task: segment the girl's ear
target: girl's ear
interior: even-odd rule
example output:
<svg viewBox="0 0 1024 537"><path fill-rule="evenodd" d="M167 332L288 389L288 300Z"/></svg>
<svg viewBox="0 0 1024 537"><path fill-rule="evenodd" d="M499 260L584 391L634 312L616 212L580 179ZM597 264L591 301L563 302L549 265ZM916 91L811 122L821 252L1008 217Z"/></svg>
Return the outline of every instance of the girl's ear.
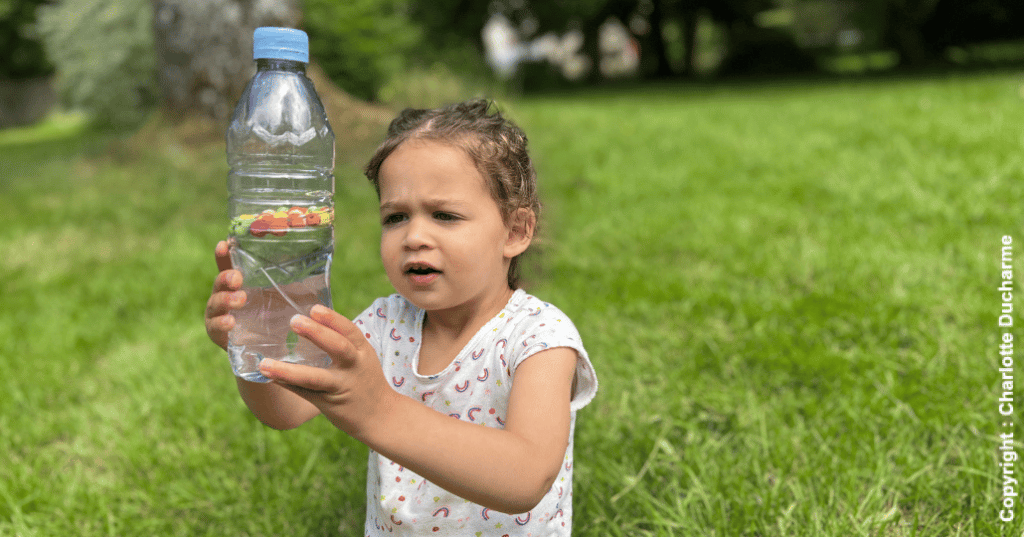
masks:
<svg viewBox="0 0 1024 537"><path fill-rule="evenodd" d="M504 249L504 256L509 259L513 258L521 254L528 248L532 241L534 232L536 225L536 216L532 209L526 208L520 208L511 216L507 239Z"/></svg>

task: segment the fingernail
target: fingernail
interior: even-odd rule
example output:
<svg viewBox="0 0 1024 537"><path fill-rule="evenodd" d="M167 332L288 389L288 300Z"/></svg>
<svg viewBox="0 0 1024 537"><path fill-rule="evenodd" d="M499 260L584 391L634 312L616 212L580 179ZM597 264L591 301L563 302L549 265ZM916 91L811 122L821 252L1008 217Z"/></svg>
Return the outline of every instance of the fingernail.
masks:
<svg viewBox="0 0 1024 537"><path fill-rule="evenodd" d="M299 327L299 328L308 326L308 317L300 314L296 314L291 317L290 322L291 327Z"/></svg>
<svg viewBox="0 0 1024 537"><path fill-rule="evenodd" d="M316 304L310 309L310 314L324 315L329 312L328 308L320 304Z"/></svg>
<svg viewBox="0 0 1024 537"><path fill-rule="evenodd" d="M260 361L259 366L261 373L268 377L272 377L273 369L277 362L277 361L269 358L265 358Z"/></svg>

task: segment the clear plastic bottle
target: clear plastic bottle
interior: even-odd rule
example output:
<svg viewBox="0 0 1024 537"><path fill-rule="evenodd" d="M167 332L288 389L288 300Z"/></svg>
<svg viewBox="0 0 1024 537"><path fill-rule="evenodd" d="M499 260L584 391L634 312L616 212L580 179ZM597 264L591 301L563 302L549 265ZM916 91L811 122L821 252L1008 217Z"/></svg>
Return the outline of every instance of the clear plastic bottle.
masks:
<svg viewBox="0 0 1024 537"><path fill-rule="evenodd" d="M318 303L331 307L329 275L334 243L334 136L322 104L311 81L304 75L308 57L308 37L302 30L265 27L254 31L254 58L258 69L238 102L226 136L227 158L231 170L228 177L230 228L229 239L232 263L243 275L243 289L247 294L247 305L233 312L237 324L229 334L228 353L235 375L248 381L268 382L258 371L260 360L267 358L323 367L331 362L324 352L290 330L289 321L296 312L308 315L311 307Z"/></svg>

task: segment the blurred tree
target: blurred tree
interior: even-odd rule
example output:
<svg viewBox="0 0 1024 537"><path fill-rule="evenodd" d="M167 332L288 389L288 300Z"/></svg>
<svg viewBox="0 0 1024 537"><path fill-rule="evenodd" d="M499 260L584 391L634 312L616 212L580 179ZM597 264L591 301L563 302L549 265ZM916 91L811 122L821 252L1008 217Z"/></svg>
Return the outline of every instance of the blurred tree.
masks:
<svg viewBox="0 0 1024 537"><path fill-rule="evenodd" d="M1024 3L1019 0L788 0L802 21L817 24L819 33L808 40L806 31L800 44L814 48L830 48L872 50L891 48L899 53L901 63L907 66L919 66L945 63L947 49L952 46L959 46L990 41L1024 38ZM843 43L843 33L856 36L855 44ZM798 34L808 28L796 28Z"/></svg>
<svg viewBox="0 0 1024 537"><path fill-rule="evenodd" d="M262 26L297 27L301 17L299 0L210 0L199 2L192 0L152 0L153 16L152 25L155 41L157 76L164 110L172 117L179 118L195 114L223 121L229 120L235 103L255 69L252 59L252 39L255 28Z"/></svg>
<svg viewBox="0 0 1024 537"><path fill-rule="evenodd" d="M922 25L921 30L924 40L937 50L943 50L947 47L1000 40L1018 40L1024 38L1024 4L1021 0L938 0L930 16Z"/></svg>
<svg viewBox="0 0 1024 537"><path fill-rule="evenodd" d="M580 28L584 35L584 51L591 59L591 65L599 65L599 29L608 18L614 17L628 25L639 18L645 30L639 37L646 64L650 66L644 73L645 77L694 76L698 51L697 42L698 22L705 17L723 29L731 46L728 61L737 71L753 64L751 56L768 42L789 45L783 53L789 53L795 48L790 37L778 32L760 30L754 22L757 14L775 6L774 0L555 0L547 1L505 0L491 3L524 29L525 37L540 28L550 31L562 31L571 25ZM671 25L680 28L682 62L678 69L673 68L670 48L676 46L666 35L666 29ZM589 76L592 81L599 77L597 70L592 68Z"/></svg>
<svg viewBox="0 0 1024 537"><path fill-rule="evenodd" d="M902 62L909 65L922 65L931 63L941 58L941 51L933 43L929 43L922 32L922 28L937 6L939 0L872 0L886 2L888 21L886 31L886 37L888 41L900 54Z"/></svg>
<svg viewBox="0 0 1024 537"><path fill-rule="evenodd" d="M463 49L468 47L482 53L481 31L493 8L502 6L503 2L499 0L489 7L488 2L472 0L408 0L409 19L419 26L423 33L422 46L429 48L431 53L443 55L446 51Z"/></svg>
<svg viewBox="0 0 1024 537"><path fill-rule="evenodd" d="M694 66L698 51L696 37L700 16L706 16L725 30L730 47L726 61L736 65L736 58L750 54L751 50L745 48L757 49L764 46L764 41L788 41L758 30L754 21L758 13L773 7L772 0L659 0L665 3L666 16L677 19L683 28L684 61L681 74L688 77L695 75Z"/></svg>
<svg viewBox="0 0 1024 537"><path fill-rule="evenodd" d="M406 0L353 0L342 2L335 0L304 0L304 26L310 37L311 56L330 78L349 94L364 100L374 100L383 86L404 69L407 58L421 41L419 28L411 21Z"/></svg>
<svg viewBox="0 0 1024 537"><path fill-rule="evenodd" d="M46 57L41 39L36 30L37 11L40 6L52 4L55 0L0 0L0 78L16 79L42 76L53 73L53 67Z"/></svg>
<svg viewBox="0 0 1024 537"><path fill-rule="evenodd" d="M147 0L64 0L56 4L39 7L38 27L47 55L56 67L58 91L66 103L90 113L94 122L101 126L120 127L136 124L148 113L155 101L156 89L153 74L153 56L150 7Z"/></svg>
<svg viewBox="0 0 1024 537"><path fill-rule="evenodd" d="M927 64L943 58L947 46L989 39L1024 38L1024 0L531 0L494 0L488 3L465 0L409 0L409 18L423 29L423 45L438 48L470 47L478 54L484 50L479 32L487 18L497 10L510 20L524 43L550 31L560 35L571 29L583 31L583 53L591 58L590 65L599 65L599 28L611 16L630 26L641 46L642 75L646 77L694 76L700 47L698 36L700 21L708 21L725 44L726 53L720 69L733 73L806 71L816 68L815 54L837 49L866 51L889 47L898 51L904 65ZM805 34L799 37L792 21L774 25L765 25L765 13L792 19L794 10L805 16L800 22L822 26L805 17L812 12L829 12L836 19L827 22L835 28L800 28ZM816 32L814 42L807 42L807 30ZM598 70L590 69L590 80L600 77ZM828 29L829 35L817 35Z"/></svg>
<svg viewBox="0 0 1024 537"><path fill-rule="evenodd" d="M52 2L44 0L0 0L0 128L34 123L46 115L56 100L51 77L54 69L46 56L37 28L37 8Z"/></svg>

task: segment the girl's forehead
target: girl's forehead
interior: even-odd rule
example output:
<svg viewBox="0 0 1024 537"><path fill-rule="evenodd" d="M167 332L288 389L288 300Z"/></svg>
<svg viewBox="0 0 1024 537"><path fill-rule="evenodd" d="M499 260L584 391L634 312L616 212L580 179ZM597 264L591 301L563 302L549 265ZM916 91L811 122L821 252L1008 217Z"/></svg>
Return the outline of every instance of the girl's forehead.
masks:
<svg viewBox="0 0 1024 537"><path fill-rule="evenodd" d="M411 153L415 155L415 158L424 158L424 155L444 155L449 157L458 159L460 157L467 162L472 163L467 151L455 140L445 140L430 138L414 137L404 141L397 146L387 158L384 162L392 159L397 155L401 155Z"/></svg>
<svg viewBox="0 0 1024 537"><path fill-rule="evenodd" d="M430 191L436 194L446 193L462 197L472 194L480 193L489 194L489 189L485 179L464 149L454 145L432 140L413 139L402 143L383 161L380 169L379 180L382 201L384 197Z"/></svg>

